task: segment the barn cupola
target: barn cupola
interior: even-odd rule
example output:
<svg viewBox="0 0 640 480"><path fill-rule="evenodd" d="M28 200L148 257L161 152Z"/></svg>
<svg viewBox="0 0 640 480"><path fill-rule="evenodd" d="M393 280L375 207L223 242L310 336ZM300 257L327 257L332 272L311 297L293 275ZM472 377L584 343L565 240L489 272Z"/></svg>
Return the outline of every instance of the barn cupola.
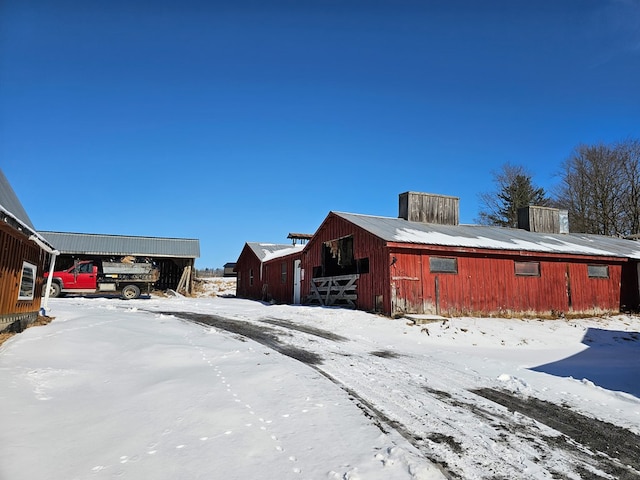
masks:
<svg viewBox="0 0 640 480"><path fill-rule="evenodd" d="M523 207L518 209L518 228L537 233L560 233L564 234L569 233L568 211L555 208L536 206L531 206Z"/></svg>
<svg viewBox="0 0 640 480"><path fill-rule="evenodd" d="M399 195L399 217L412 222L441 224L442 225L459 225L459 198L455 197L418 192L406 192Z"/></svg>

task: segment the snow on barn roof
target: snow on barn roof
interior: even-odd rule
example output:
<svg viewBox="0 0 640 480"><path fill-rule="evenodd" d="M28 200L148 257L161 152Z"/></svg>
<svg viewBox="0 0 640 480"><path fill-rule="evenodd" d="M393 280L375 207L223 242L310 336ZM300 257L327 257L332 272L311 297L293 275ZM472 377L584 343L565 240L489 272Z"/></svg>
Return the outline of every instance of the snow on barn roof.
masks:
<svg viewBox="0 0 640 480"><path fill-rule="evenodd" d="M248 242L247 244L252 250L260 261L263 262L298 252L302 250L305 245L279 244L268 243Z"/></svg>
<svg viewBox="0 0 640 480"><path fill-rule="evenodd" d="M502 250L526 251L535 252L619 257L640 259L640 244L636 241L621 238L577 233L562 234L536 233L521 229L475 225L446 225L411 222L401 218L384 217L338 212L331 212L388 242Z"/></svg>

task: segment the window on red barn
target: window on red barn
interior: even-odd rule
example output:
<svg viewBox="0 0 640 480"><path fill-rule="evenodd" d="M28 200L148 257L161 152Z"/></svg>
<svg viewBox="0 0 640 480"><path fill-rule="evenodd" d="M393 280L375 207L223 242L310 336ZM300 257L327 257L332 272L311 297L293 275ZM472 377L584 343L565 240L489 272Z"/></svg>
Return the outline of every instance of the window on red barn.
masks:
<svg viewBox="0 0 640 480"><path fill-rule="evenodd" d="M515 273L516 276L525 276L540 277L540 262L524 262L514 261Z"/></svg>
<svg viewBox="0 0 640 480"><path fill-rule="evenodd" d="M588 265L588 278L609 278L609 269L608 265Z"/></svg>
<svg viewBox="0 0 640 480"><path fill-rule="evenodd" d="M430 273L458 273L458 269L457 258L439 257L430 257L429 260Z"/></svg>

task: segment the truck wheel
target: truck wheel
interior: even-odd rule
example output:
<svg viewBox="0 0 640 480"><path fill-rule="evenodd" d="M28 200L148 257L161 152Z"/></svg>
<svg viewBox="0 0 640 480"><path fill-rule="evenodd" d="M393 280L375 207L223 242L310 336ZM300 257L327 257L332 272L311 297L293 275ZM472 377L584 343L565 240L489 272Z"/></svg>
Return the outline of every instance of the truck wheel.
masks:
<svg viewBox="0 0 640 480"><path fill-rule="evenodd" d="M122 290L122 297L127 300L134 299L138 298L140 295L140 288L135 285L126 285Z"/></svg>
<svg viewBox="0 0 640 480"><path fill-rule="evenodd" d="M49 293L49 297L52 298L56 298L61 296L61 288L59 284L55 282L52 282L51 287ZM45 287L46 289L46 284Z"/></svg>

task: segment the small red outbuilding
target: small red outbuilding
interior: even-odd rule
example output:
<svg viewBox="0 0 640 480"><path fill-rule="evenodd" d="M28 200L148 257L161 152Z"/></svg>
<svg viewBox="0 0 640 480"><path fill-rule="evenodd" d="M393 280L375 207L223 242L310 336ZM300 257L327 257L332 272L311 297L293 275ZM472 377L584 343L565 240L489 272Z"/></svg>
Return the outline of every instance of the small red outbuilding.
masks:
<svg viewBox="0 0 640 480"><path fill-rule="evenodd" d="M300 288L301 281L300 254L305 245L278 244L250 242L245 244L234 269L237 273L236 296L242 298L246 298L278 303L300 303Z"/></svg>

